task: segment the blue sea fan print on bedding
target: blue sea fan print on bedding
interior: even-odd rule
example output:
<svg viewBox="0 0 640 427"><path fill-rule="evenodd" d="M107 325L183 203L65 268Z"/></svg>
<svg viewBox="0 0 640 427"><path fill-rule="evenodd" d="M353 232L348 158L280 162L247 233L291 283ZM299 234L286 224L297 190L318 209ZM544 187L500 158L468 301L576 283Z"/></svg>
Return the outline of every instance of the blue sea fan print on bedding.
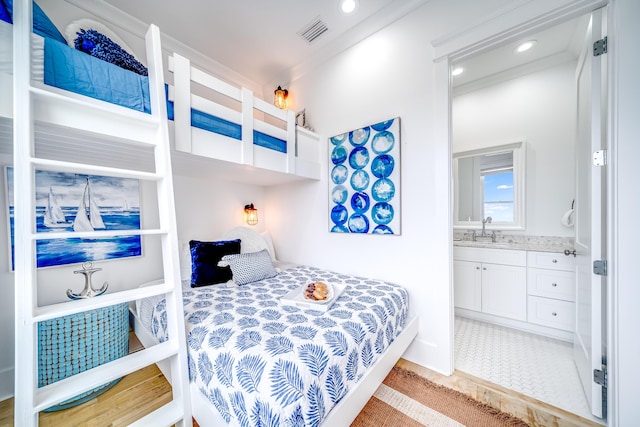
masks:
<svg viewBox="0 0 640 427"><path fill-rule="evenodd" d="M246 427L259 425L319 426L337 403L345 397L404 327L408 312L408 294L403 288L384 282L341 275L310 267L300 266L283 272L272 278L234 288L215 286L188 289L183 292L190 366L190 378L217 410L224 421ZM327 312L282 305L279 296L317 280L346 284L346 289ZM164 308L153 310L154 318L161 318ZM157 337L166 337L166 330L160 330Z"/></svg>

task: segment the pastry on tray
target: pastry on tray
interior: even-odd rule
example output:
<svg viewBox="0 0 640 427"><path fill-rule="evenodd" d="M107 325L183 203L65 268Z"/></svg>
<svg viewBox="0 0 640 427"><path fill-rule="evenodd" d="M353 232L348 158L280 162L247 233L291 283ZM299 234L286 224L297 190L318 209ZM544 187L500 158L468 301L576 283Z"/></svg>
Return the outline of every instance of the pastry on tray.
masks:
<svg viewBox="0 0 640 427"><path fill-rule="evenodd" d="M305 299L313 301L325 301L329 298L330 290L331 292L330 286L324 282L317 281L312 283L308 284L304 290Z"/></svg>

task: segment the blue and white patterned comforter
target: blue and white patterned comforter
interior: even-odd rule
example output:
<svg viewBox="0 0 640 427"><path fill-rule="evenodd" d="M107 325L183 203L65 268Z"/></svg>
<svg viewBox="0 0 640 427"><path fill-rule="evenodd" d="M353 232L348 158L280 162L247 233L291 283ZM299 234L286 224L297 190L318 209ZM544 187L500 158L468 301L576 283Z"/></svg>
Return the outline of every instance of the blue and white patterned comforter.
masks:
<svg viewBox="0 0 640 427"><path fill-rule="evenodd" d="M190 380L194 382L227 422L243 426L318 426L329 412L349 391L403 329L408 315L408 294L405 289L390 283L339 274L305 266L299 266L282 272L273 278L232 288L222 285L197 288L186 288L183 292L189 356ZM280 297L297 288L317 280L347 284L346 289L327 312L305 309L281 304ZM154 309L150 327L160 342L166 339L166 316L163 299Z"/></svg>

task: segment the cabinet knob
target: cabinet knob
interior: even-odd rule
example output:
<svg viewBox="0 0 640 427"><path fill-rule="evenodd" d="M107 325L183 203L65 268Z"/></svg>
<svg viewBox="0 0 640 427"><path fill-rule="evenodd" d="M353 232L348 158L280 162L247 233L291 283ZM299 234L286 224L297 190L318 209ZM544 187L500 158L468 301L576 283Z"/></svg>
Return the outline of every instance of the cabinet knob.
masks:
<svg viewBox="0 0 640 427"><path fill-rule="evenodd" d="M488 269L485 267L483 267L483 270L485 271Z"/></svg>
<svg viewBox="0 0 640 427"><path fill-rule="evenodd" d="M557 283L552 283L551 287L552 286L553 287L557 287Z"/></svg>
<svg viewBox="0 0 640 427"><path fill-rule="evenodd" d="M476 267L476 270L480 270L480 267Z"/></svg>
<svg viewBox="0 0 640 427"><path fill-rule="evenodd" d="M551 316L555 316L553 317L557 316L557 313L555 312L550 313L553 315Z"/></svg>
<svg viewBox="0 0 640 427"><path fill-rule="evenodd" d="M554 262L554 264L558 262L557 259L553 259L552 262L553 264Z"/></svg>

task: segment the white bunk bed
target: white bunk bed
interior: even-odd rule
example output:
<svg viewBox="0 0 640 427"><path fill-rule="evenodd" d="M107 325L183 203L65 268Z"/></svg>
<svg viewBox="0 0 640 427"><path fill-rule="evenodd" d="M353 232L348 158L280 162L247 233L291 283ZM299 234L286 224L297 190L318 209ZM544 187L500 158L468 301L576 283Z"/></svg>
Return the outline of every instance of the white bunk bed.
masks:
<svg viewBox="0 0 640 427"><path fill-rule="evenodd" d="M175 104L175 147L170 156L180 153L269 171L294 179L320 179L321 142L318 135L296 126L292 112L284 112L253 96L249 90L235 88L192 67L186 59L173 54L170 66L174 74L174 85L168 88L168 100ZM46 85L36 77L40 73L34 69L29 91L33 108L32 121L38 143L39 158L33 167L65 171L74 171L153 180L158 180L158 163L166 161L166 155L157 156L148 138L166 118L143 111L136 111L106 102L98 102L84 95ZM401 331L358 382L324 419L324 426L344 425L353 420L416 335L419 322L414 318L407 320ZM178 302L173 296L182 294L170 284L179 278L177 239L163 239L163 254L168 251L165 258L165 279L154 286L106 295L90 300L62 304L54 307L24 309L36 311L25 320L17 314L17 321L26 324L117 303L162 295L173 295L168 301ZM39 410L88 389L97 381L107 382L150 363L184 355L184 348L177 350L171 345L163 343L125 358L130 365L123 369L110 365L104 369L96 368L74 380L63 380L49 391L35 409ZM11 49L11 40L0 36L0 127L11 136L13 113L12 99L14 84L11 65L1 53ZM189 110L199 110L242 127L241 139L224 136L191 126ZM220 417L196 388L192 386L192 408L196 419L203 427L220 425ZM16 279L35 283L35 268L33 262L17 256ZM253 143L254 130L284 142L285 150L275 150ZM148 420L177 423L184 412L178 411L175 404ZM206 86L230 100L205 99L193 93L191 82ZM136 317L136 332L144 344L150 347L155 341L140 325ZM157 362L173 383L177 401L181 400L180 389L162 362ZM142 232L149 234L163 234L176 231L175 225ZM13 149L10 138L4 136L0 151L10 155ZM29 306L35 301L32 289L15 297L27 300ZM33 354L32 341L16 349L23 354ZM89 232L77 237L102 237L107 232ZM25 391L22 384L17 384L20 401L25 402ZM159 88L152 88L152 105L157 105ZM0 31L11 34L11 25L0 22ZM159 36L157 39L158 49L153 62L160 67ZM158 198L163 201L162 193L173 193L161 184ZM33 200L20 209L33 210ZM170 328L177 340L185 336ZM16 361L16 372L25 372L24 366L20 367ZM31 47L43 46L42 41L35 41ZM149 75L157 75L151 63ZM67 234L61 233L53 237L67 238ZM16 227L16 237L20 238L21 229ZM161 171L172 170L165 163ZM183 376L179 375L178 382L184 384ZM31 59L31 66L37 66L37 61ZM31 372L27 382L36 374ZM179 366L172 361L172 368Z"/></svg>
<svg viewBox="0 0 640 427"><path fill-rule="evenodd" d="M169 56L169 68L173 73L173 84L167 84L166 89L170 136L172 140L172 155L181 162L177 169L181 171L192 169L187 165L191 161L196 165L209 160L212 167L221 166L226 178L233 180L235 173L239 181L247 181L247 166L261 173L254 181L264 185L303 179L320 180L320 157L323 152L320 136L295 124L294 112L281 110L257 97L248 89L233 86L192 66L186 58L174 53ZM93 120L81 111L59 106L52 108L51 101L43 100L37 107L36 115L42 114L47 123L53 114L63 125L112 136L137 134L138 119L129 127L117 129L110 128L106 121ZM0 20L0 91L4 94L12 94L11 55L12 26ZM35 86L44 87L47 66L51 63L44 59L45 39L50 50L64 51L67 46L34 34L33 73ZM136 88L127 93L122 105L134 109L132 116L147 120L141 113L148 113L148 94ZM115 66L68 47L66 54L75 60L88 61L86 67L111 67L110 73L118 73L130 77L131 71L120 69L114 70ZM46 84L46 89L81 101L94 95L72 85L63 82L63 90ZM129 163L149 163L148 155L127 150L114 160L114 164ZM2 96L0 100L0 118L12 119L11 96ZM148 85L147 78L136 76L135 85ZM106 160L114 156L104 151L100 157ZM9 121L0 119L0 126L7 128ZM102 100L119 103L123 100L114 101L108 95ZM53 145L49 151L56 153ZM85 84L95 83L90 79ZM229 165L241 166L235 169ZM107 104L105 111L111 110Z"/></svg>
<svg viewBox="0 0 640 427"><path fill-rule="evenodd" d="M145 36L147 59L151 68L146 87L149 98L149 114L104 102L46 85L39 78L38 62L29 53L44 49L44 82L47 82L47 56L52 56L50 43L57 45L53 49L69 48L66 44L52 38L43 28L59 33L41 9L29 0L19 0L9 3L0 0L0 7L13 16L2 15L0 45L1 122L13 138L3 138L2 151L13 154L15 273L15 425L38 426L39 412L77 398L121 377L161 361L169 361L174 382L172 400L136 421L133 425L192 425L188 374L187 357L184 345L184 323L177 248L177 237L167 118L163 86L163 72L159 29L152 25ZM133 234L153 237L160 247L163 280L154 286L141 289L132 284L130 289L110 292L99 297L43 305L39 304L38 291L42 278L37 269L36 243L41 240L79 238L100 239ZM141 230L87 230L75 232L68 227L49 233L37 233L35 170L129 178L148 181L156 185L158 219L156 227L142 225ZM87 363L81 348L86 337L73 337L68 332L51 364L64 373L41 385L42 372L39 368L39 325L56 323L60 318L83 317L127 302L163 294L167 304L168 327L175 336L156 348L126 355L100 364ZM149 158L144 171L133 161L117 163L95 154L101 144L103 152L118 151L118 147L132 147L133 152L141 149ZM61 329L51 328L51 333L59 336ZM52 139L66 142L59 144L47 142Z"/></svg>
<svg viewBox="0 0 640 427"><path fill-rule="evenodd" d="M175 53L169 57L169 70L173 72L173 86L168 87L168 100L173 103L175 150L205 157L310 179L319 180L321 147L319 135L295 125L294 111L281 110L257 97L247 88L237 88L192 66L189 60ZM207 97L196 94L196 87L206 88L203 92Z"/></svg>

